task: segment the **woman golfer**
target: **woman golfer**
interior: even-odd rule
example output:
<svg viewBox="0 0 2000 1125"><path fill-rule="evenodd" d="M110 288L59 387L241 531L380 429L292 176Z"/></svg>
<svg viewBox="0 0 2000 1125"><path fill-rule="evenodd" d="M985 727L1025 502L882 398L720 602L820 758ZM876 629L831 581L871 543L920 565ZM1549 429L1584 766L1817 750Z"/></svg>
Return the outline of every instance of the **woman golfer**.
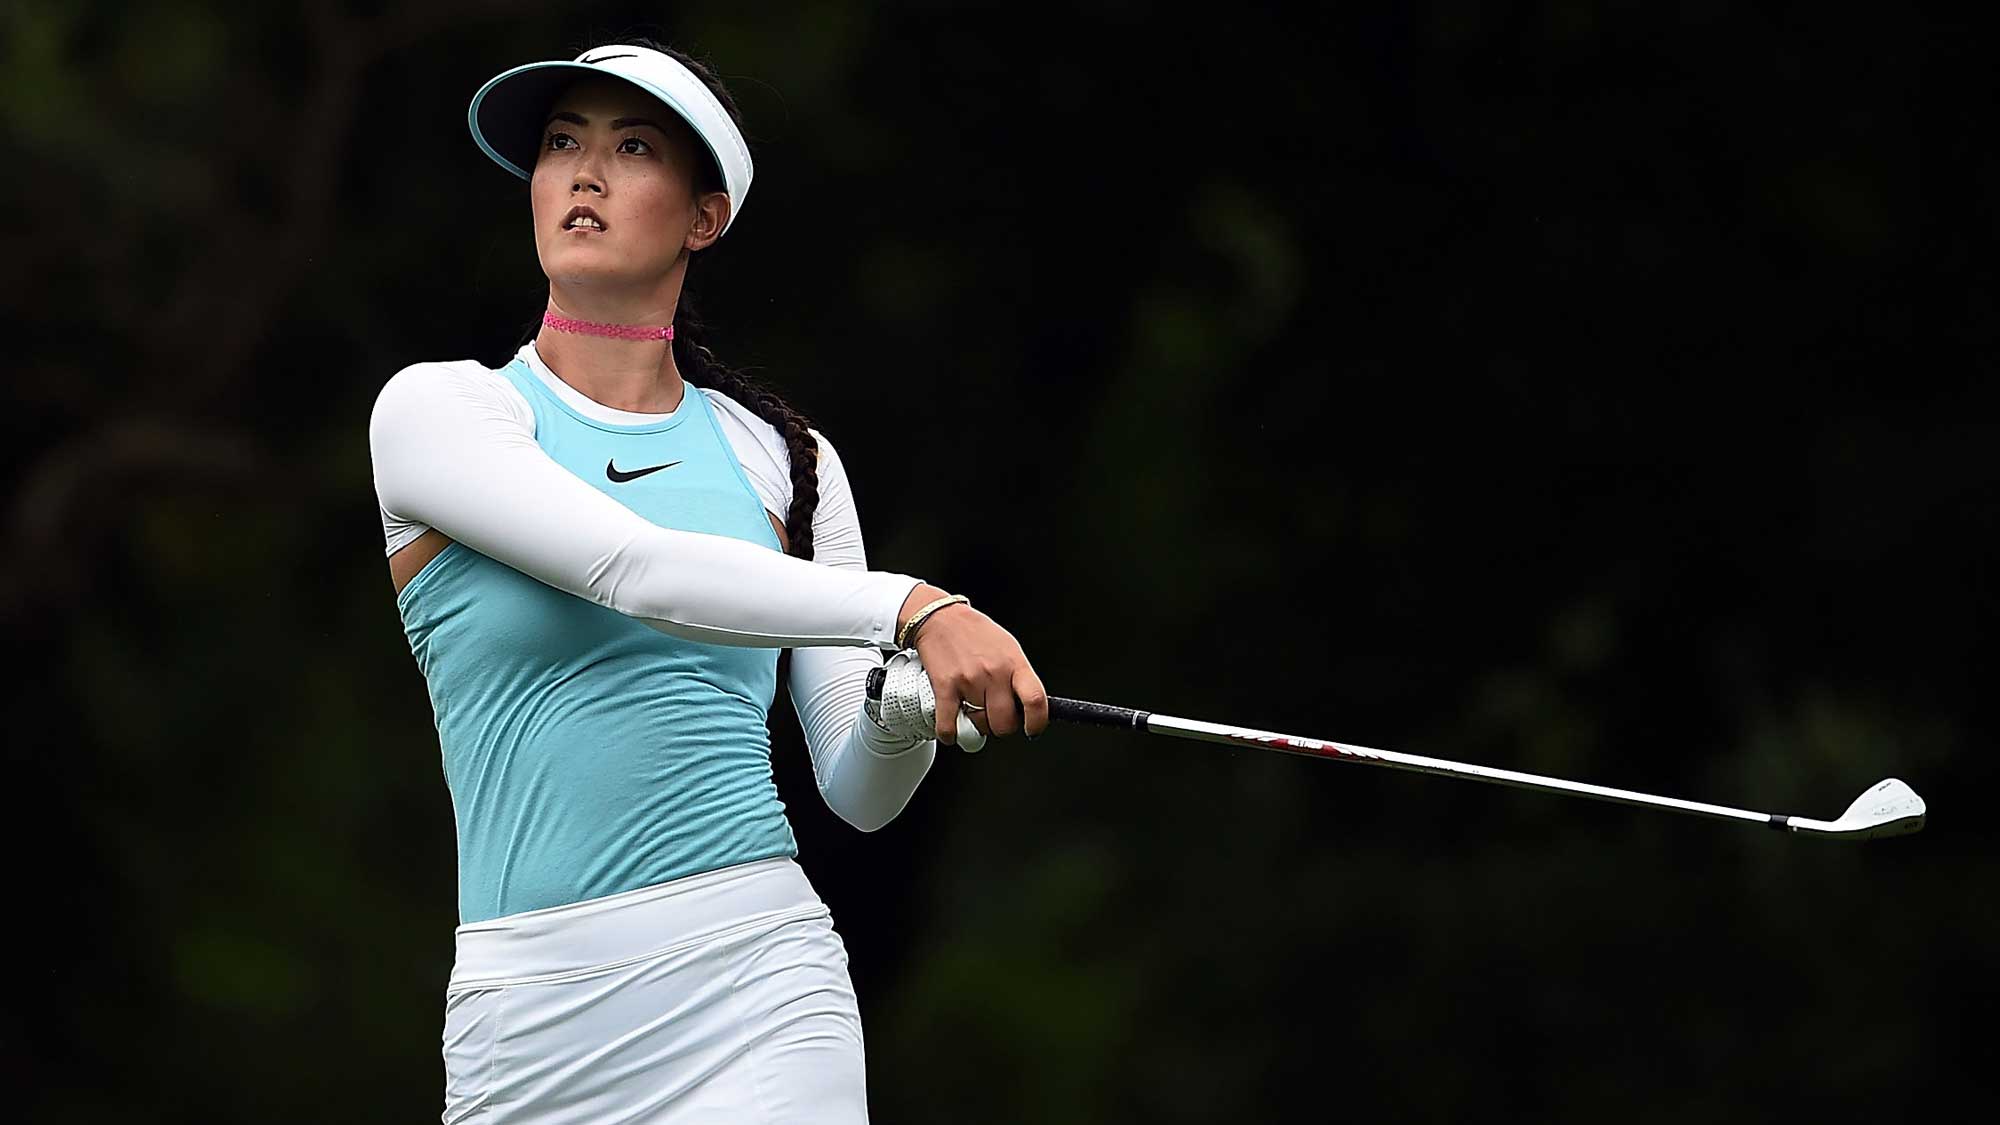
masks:
<svg viewBox="0 0 2000 1125"><path fill-rule="evenodd" d="M793 648L788 680L824 799L842 818L868 831L897 815L929 767L936 743L880 725L865 709L864 682L886 653L913 648L937 696L937 738L965 746L1047 723L1045 694L1015 638L961 598L907 576L867 570L854 501L836 449L775 395L728 370L703 347L681 297L691 256L715 244L743 211L753 170L731 97L703 66L672 50L642 43L597 47L572 60L518 66L487 82L470 104L471 132L489 157L529 182L536 249L550 286L543 328L500 369L469 361L413 364L387 382L371 417L371 448L398 608L430 694L457 826L461 918L444 1019L445 1122L861 1122L866 1116L862 1036L843 946L824 906L795 863L796 845L773 784L766 723L782 648Z"/></svg>

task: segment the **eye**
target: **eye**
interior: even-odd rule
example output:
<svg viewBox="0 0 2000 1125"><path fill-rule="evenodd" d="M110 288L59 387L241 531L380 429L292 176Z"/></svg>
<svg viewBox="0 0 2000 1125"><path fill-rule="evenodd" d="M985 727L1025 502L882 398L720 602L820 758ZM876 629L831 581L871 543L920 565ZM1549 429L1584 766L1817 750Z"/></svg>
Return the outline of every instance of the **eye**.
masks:
<svg viewBox="0 0 2000 1125"><path fill-rule="evenodd" d="M624 151L624 145L636 145L640 146L639 152L642 154L651 152L652 150L649 143L638 137L632 136L623 139L620 143L620 151Z"/></svg>
<svg viewBox="0 0 2000 1125"><path fill-rule="evenodd" d="M545 147L552 150L556 150L565 147L559 142L568 141L572 146L577 143L569 134L560 132L551 132L545 140Z"/></svg>

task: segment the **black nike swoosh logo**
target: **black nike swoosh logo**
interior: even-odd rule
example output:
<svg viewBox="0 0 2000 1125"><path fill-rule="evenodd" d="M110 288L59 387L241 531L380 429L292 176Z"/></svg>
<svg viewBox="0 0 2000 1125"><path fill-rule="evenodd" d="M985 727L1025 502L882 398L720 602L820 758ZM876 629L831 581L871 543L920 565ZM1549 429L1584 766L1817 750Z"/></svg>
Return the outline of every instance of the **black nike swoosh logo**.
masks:
<svg viewBox="0 0 2000 1125"><path fill-rule="evenodd" d="M676 466L682 462L676 461L632 471L622 471L615 468L615 458L607 461L606 474L609 480L615 483L625 483L658 471Z"/></svg>
<svg viewBox="0 0 2000 1125"><path fill-rule="evenodd" d="M613 59L624 58L634 58L638 56L629 52L624 54L611 54L603 55L593 58L583 58L576 61L587 65L599 63Z"/></svg>

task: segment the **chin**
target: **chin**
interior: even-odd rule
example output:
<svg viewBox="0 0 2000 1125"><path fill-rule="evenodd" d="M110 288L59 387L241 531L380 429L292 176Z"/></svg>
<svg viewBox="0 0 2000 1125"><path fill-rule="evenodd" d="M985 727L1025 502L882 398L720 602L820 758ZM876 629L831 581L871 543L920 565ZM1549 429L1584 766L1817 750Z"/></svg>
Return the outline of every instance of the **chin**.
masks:
<svg viewBox="0 0 2000 1125"><path fill-rule="evenodd" d="M659 283L668 270L660 268L650 268L605 249L586 247L571 247L542 258L542 271L550 280L573 286L604 285L619 287L642 287Z"/></svg>
<svg viewBox="0 0 2000 1125"><path fill-rule="evenodd" d="M616 255L592 247L566 247L543 257L541 262L544 274L550 278L568 283L604 282L618 280L630 272Z"/></svg>

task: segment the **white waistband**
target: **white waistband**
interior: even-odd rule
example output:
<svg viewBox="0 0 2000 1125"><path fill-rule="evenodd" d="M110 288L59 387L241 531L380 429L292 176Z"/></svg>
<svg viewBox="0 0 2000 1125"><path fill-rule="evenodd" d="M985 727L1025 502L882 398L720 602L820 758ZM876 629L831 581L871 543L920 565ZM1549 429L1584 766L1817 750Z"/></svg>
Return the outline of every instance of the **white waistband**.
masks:
<svg viewBox="0 0 2000 1125"><path fill-rule="evenodd" d="M795 860L780 856L705 872L651 886L567 905L519 913L457 927L456 958L447 991L506 982L513 983L606 967L735 931L824 913L826 909Z"/></svg>

